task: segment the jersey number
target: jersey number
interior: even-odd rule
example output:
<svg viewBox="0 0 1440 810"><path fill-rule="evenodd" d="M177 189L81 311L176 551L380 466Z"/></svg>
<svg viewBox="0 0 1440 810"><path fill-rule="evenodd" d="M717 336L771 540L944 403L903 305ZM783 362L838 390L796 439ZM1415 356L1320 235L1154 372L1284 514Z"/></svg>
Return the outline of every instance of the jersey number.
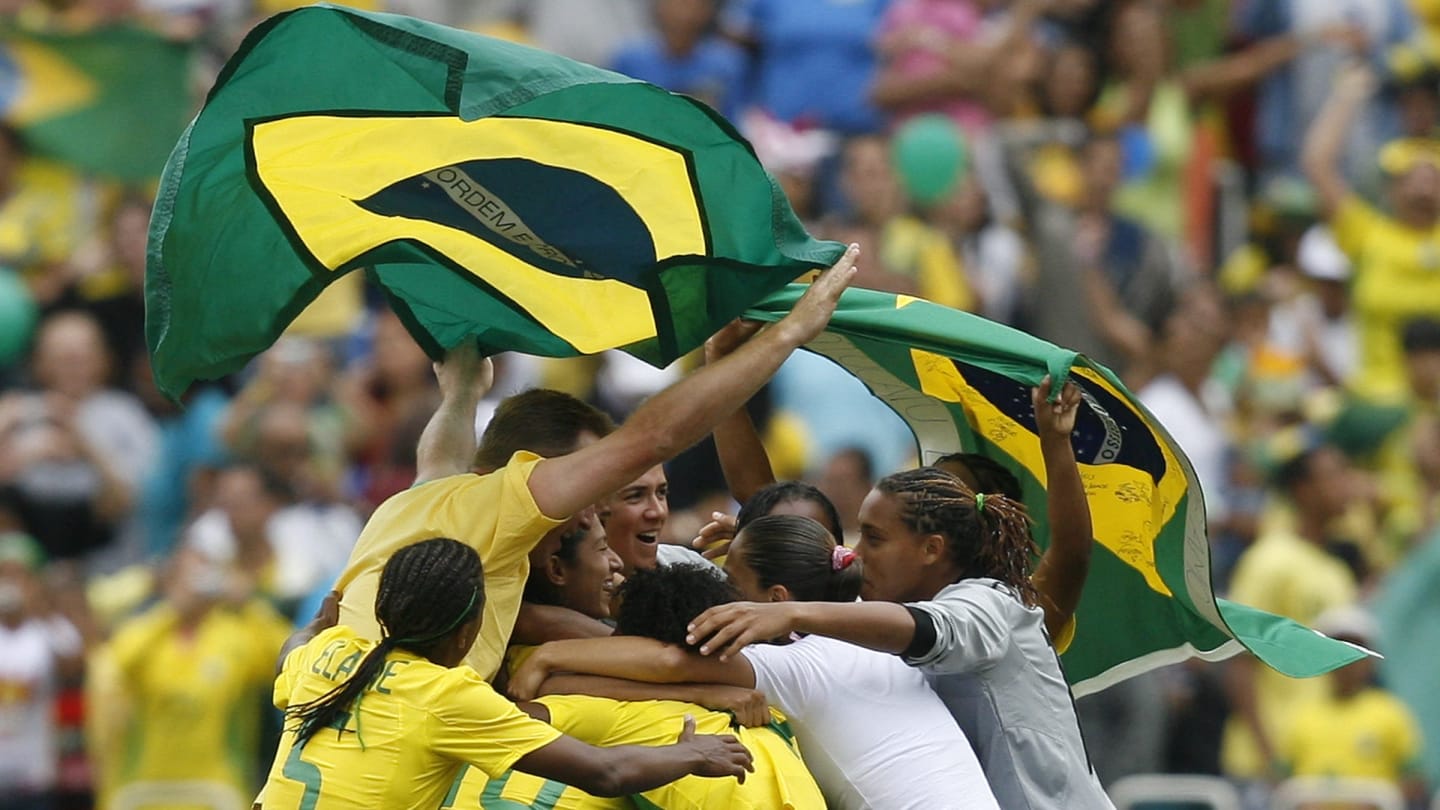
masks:
<svg viewBox="0 0 1440 810"><path fill-rule="evenodd" d="M292 748L282 771L284 777L299 782L305 787L299 806L299 810L314 810L319 794L321 786L321 773L318 767L301 759L302 746L297 745Z"/></svg>
<svg viewBox="0 0 1440 810"><path fill-rule="evenodd" d="M501 796L512 772L508 771L498 778L487 782L479 798L479 810L553 810L568 785L550 780L545 781L533 800L526 802L515 801ZM466 764L460 771L449 794L442 805L440 810L453 810L456 797L461 783L470 766Z"/></svg>

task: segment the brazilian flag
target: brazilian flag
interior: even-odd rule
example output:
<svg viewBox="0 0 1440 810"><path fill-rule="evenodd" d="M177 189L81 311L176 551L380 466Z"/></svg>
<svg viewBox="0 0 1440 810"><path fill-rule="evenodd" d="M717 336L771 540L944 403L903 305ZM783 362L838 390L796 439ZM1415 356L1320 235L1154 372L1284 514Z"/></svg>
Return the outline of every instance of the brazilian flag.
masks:
<svg viewBox="0 0 1440 810"><path fill-rule="evenodd" d="M980 453L1016 472L1041 545L1049 537L1044 469L1030 392L1048 373L1058 391L1068 379L1079 387L1083 400L1072 442L1087 493L1097 547L1078 611L1075 637L1064 656L1065 670L1079 696L1153 668L1196 656L1216 661L1246 648L1275 670L1293 677L1315 676L1364 657L1363 650L1325 637L1290 620L1217 598L1212 591L1203 497L1191 464L1170 436L1110 371L1086 358L1000 324L918 299L853 288L845 293L827 330L805 347L854 374L911 427L924 464L952 452ZM790 310L804 289L797 285L762 301L746 317L775 322Z"/></svg>
<svg viewBox="0 0 1440 810"><path fill-rule="evenodd" d="M274 16L251 32L224 70L167 164L151 225L147 279L147 337L159 388L174 397L195 380L229 374L269 345L303 308L340 275L363 267L425 350L433 356L469 337L486 349L565 357L619 348L661 365L690 350L749 305L809 270L838 260L844 247L810 239L748 145L726 121L704 105L633 79L529 48L409 18L320 5Z"/></svg>
<svg viewBox="0 0 1440 810"><path fill-rule="evenodd" d="M0 117L19 130L35 153L95 174L127 182L152 181L159 176L167 156L193 111L188 89L191 48L134 26L116 26L75 33L36 33L14 28L0 28Z"/></svg>

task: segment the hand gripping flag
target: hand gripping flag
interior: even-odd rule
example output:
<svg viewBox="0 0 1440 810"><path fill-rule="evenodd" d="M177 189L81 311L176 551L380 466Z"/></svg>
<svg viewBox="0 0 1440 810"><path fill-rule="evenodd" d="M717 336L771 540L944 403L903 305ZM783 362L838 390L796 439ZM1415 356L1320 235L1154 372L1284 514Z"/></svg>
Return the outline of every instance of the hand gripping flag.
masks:
<svg viewBox="0 0 1440 810"><path fill-rule="evenodd" d="M1029 390L1050 374L1058 391L1067 379L1077 384L1083 397L1073 442L1092 516L1096 545L1078 613L1074 639L1062 660L1076 695L1083 695L1158 666L1196 656L1214 660L1248 649L1272 668L1292 677L1316 676L1365 656L1360 649L1325 637L1290 620L1217 598L1212 592L1203 500L1193 468L1166 431L1108 370L1074 353L983 318L904 296L854 289L845 292L828 329L805 347L844 367L905 420L915 435L922 463L952 452L978 452L1006 465L1020 479L1038 543L1046 545L1045 475ZM746 316L774 322L788 312L804 289L798 284L761 302Z"/></svg>
<svg viewBox="0 0 1440 810"><path fill-rule="evenodd" d="M231 373L270 344L299 312L339 275L365 267L417 340L433 356L471 336L486 350L565 356L621 348L660 366L695 347L744 308L807 271L839 259L843 246L811 240L744 140L722 118L701 104L629 78L525 47L404 17L319 5L276 16L251 32L224 70L166 166L151 225L147 279L147 339L159 388L174 397L194 380Z"/></svg>

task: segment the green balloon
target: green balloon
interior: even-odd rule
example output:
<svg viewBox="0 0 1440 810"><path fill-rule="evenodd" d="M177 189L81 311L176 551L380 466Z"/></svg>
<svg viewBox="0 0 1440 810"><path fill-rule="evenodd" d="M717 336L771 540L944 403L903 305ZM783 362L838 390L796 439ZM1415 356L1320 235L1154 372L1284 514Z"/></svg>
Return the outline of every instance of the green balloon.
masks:
<svg viewBox="0 0 1440 810"><path fill-rule="evenodd" d="M11 365L22 356L30 341L37 318L37 309L26 285L17 272L0 268L0 366Z"/></svg>
<svg viewBox="0 0 1440 810"><path fill-rule="evenodd" d="M940 114L927 114L913 118L897 130L892 141L892 160L905 191L916 202L922 205L934 204L955 189L966 171L968 159L964 136L949 118Z"/></svg>

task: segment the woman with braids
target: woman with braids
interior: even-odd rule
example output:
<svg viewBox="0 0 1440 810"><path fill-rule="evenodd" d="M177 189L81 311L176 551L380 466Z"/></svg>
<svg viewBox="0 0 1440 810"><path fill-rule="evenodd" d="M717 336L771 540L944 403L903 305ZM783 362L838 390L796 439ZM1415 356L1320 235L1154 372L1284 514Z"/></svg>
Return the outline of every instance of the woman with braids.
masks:
<svg viewBox="0 0 1440 810"><path fill-rule="evenodd" d="M1036 552L1024 506L1003 495L976 493L955 476L933 467L889 475L867 496L861 508L861 539L855 551L865 565L861 603L807 602L739 603L710 609L691 626L687 641L700 644L700 652L728 661L751 644L795 633L822 635L892 654L930 676L933 686L973 745L1002 808L1086 810L1112 807L1090 766L1067 684L1045 630L1045 612L1029 570ZM1055 445L1073 429L1078 396L1035 404L1042 441ZM1082 493L1077 509L1084 523L1072 529L1091 535ZM1052 487L1055 473L1078 476L1072 452L1067 470L1052 470Z"/></svg>
<svg viewBox="0 0 1440 810"><path fill-rule="evenodd" d="M663 568L652 577L671 579L663 591L638 578L625 585L631 596L621 605L620 634L612 638L559 641L541 646L511 679L511 693L526 698L574 688L582 673L672 685L714 683L757 689L786 715L828 807L834 810L994 810L998 808L970 744L920 672L889 655L820 636L753 645L725 661L701 655L683 645L690 624L709 604L686 601L683 609L667 605L684 599L673 590L702 591L681 581L702 576ZM824 514L835 510L821 493L803 485L780 484L761 491L741 514L742 527L725 562L725 571L741 597L758 602L788 603L792 600L831 604L853 603L861 589L864 568L851 550L837 546L830 532L811 518L777 512L798 507ZM755 514L760 507L776 509L775 514ZM799 497L775 497L782 491Z"/></svg>
<svg viewBox="0 0 1440 810"><path fill-rule="evenodd" d="M693 719L685 719L672 746L596 748L586 745L521 712L498 694L471 668L459 666L478 633L485 595L480 559L473 549L447 537L418 542L394 553L382 570L374 610L382 632L378 643L363 639L345 625L327 628L285 656L275 687L276 705L286 711L287 727L260 802L267 808L439 808L462 766L468 763L496 777L512 767L605 796L627 795L689 775L741 777L750 766L750 754L731 736L694 735ZM303 632L314 633L325 620L320 618ZM335 599L326 602L333 622Z"/></svg>
<svg viewBox="0 0 1440 810"><path fill-rule="evenodd" d="M1048 634L1056 650L1064 654L1074 637L1076 613L1089 568L1093 543L1085 494L1070 440L1081 395L1077 386L1067 382L1056 402L1047 403L1046 394L1052 386L1048 374L1031 393L1045 471L1049 538L1033 576ZM745 505L776 481L765 448L745 409L740 408L715 427L714 434L717 451L733 498ZM975 493L1004 496L1018 503L1023 500L1022 486L1013 472L989 457L975 453L953 453L936 460L933 465L956 476ZM726 552L725 540L734 535L736 521L716 512L713 522L704 527L692 544L709 558L719 561ZM716 362L734 349L723 334L706 341L706 362Z"/></svg>

